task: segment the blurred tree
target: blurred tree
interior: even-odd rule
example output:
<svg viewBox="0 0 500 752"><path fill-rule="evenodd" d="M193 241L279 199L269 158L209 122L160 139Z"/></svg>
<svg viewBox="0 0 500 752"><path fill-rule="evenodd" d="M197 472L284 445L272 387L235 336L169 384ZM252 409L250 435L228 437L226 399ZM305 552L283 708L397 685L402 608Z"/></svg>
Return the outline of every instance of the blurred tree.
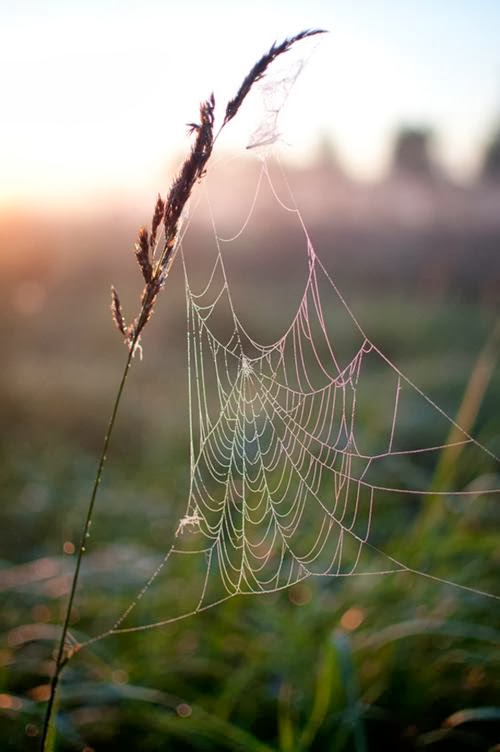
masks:
<svg viewBox="0 0 500 752"><path fill-rule="evenodd" d="M489 181L500 182L500 125L499 125L493 135L485 150L481 172L481 177Z"/></svg>
<svg viewBox="0 0 500 752"><path fill-rule="evenodd" d="M430 129L423 127L405 127L401 128L395 137L392 159L392 174L423 179L431 179L439 175L439 170L433 159L431 146L433 133Z"/></svg>
<svg viewBox="0 0 500 752"><path fill-rule="evenodd" d="M320 136L317 142L315 152L315 166L316 170L326 173L331 177L335 177L339 179L345 179L345 173L343 167L339 158L337 150L329 134L324 132Z"/></svg>

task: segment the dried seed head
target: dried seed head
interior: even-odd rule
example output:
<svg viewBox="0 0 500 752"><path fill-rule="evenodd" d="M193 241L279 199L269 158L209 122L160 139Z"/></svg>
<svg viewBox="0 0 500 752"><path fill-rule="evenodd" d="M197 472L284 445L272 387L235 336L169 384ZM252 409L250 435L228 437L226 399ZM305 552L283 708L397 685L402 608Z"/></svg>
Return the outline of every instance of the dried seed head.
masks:
<svg viewBox="0 0 500 752"><path fill-rule="evenodd" d="M208 100L200 104L200 123L196 130L196 138L189 156L185 161L178 176L172 185L166 201L164 215L165 243L159 271L164 272L169 260L177 238L179 220L183 210L189 198L195 182L203 176L206 164L211 154L213 143L213 134L215 101L213 93Z"/></svg>
<svg viewBox="0 0 500 752"><path fill-rule="evenodd" d="M111 295L112 297L111 308L113 320L116 326L125 338L128 336L127 328L124 317L122 312L121 303L117 292L113 285L111 288Z"/></svg>
<svg viewBox="0 0 500 752"><path fill-rule="evenodd" d="M138 241L135 245L135 249L136 257L146 283L150 282L152 278L152 266L149 253L149 240L148 231L143 227L141 227L138 234Z"/></svg>
<svg viewBox="0 0 500 752"><path fill-rule="evenodd" d="M235 97L228 103L223 123L223 127L235 116L252 87L256 82L263 78L270 64L279 56L286 52L297 42L301 40L318 34L325 33L325 30L317 29L315 30L305 30L290 38L285 39L280 45L273 44L270 49L253 67L242 83Z"/></svg>
<svg viewBox="0 0 500 752"><path fill-rule="evenodd" d="M153 251L156 243L157 230L163 218L165 207L165 203L161 197L159 193L158 196L153 215L151 228L150 243L150 247Z"/></svg>
<svg viewBox="0 0 500 752"><path fill-rule="evenodd" d="M152 316L157 297L164 284L174 257L178 234L180 218L196 181L202 178L212 151L214 142L214 119L215 99L213 94L200 105L200 122L187 124L195 138L190 153L184 162L178 175L171 186L166 201L158 196L153 215L150 236L144 227L140 228L135 246L136 257L146 283L142 294L140 312L133 322L127 327L122 313L121 306L116 290L112 287L112 311L115 324L124 336L129 348L135 350L138 345L142 330ZM253 84L264 76L267 68L274 59L286 51L297 41L323 32L319 30L302 32L278 45L273 45L267 54L263 56L253 68L243 82L235 98L228 103L222 127L234 117ZM161 254L153 270L153 262L158 230L163 220L165 236Z"/></svg>

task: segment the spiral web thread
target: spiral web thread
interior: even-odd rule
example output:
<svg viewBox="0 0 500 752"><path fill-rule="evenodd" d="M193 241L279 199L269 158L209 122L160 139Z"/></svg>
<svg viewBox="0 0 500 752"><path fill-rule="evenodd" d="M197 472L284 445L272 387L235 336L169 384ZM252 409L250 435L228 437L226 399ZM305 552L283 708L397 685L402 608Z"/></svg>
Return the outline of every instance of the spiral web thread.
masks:
<svg viewBox="0 0 500 752"><path fill-rule="evenodd" d="M263 345L253 339L240 320L234 306L221 247L243 234L255 207L256 196L241 230L230 238L219 237L212 217L216 246L216 258L204 289L193 291L181 246L180 252L184 270L186 298L190 440L190 488L185 513L176 526L174 543L135 599L109 631L89 641L93 642L107 635L156 627L199 613L238 594L271 593L314 575L341 577L409 572L499 600L500 596L451 581L410 566L384 551L371 540L378 504L392 500L403 509L407 501L428 497L456 499L481 496L481 490L439 491L376 483L377 466L439 452L448 447L473 448L496 463L500 460L465 431L407 377L363 331L314 248L290 190L290 206L278 196L264 159L255 194L266 179L282 209L295 215L304 235L307 258L307 279L296 312L285 332L272 344ZM196 557L200 587L191 608L166 619L130 626L129 617L153 585L179 555ZM363 449L363 424L358 419L358 404L367 369L378 369L390 386L390 405L385 432L379 437L377 451ZM454 427L453 441L410 449L398 446L398 427L402 401L408 398L416 399L449 429ZM323 302L325 288L351 320L354 343L350 357L342 361L337 354ZM500 487L483 492L496 499ZM222 319L224 336L216 333ZM366 553L374 554L374 561L365 561Z"/></svg>

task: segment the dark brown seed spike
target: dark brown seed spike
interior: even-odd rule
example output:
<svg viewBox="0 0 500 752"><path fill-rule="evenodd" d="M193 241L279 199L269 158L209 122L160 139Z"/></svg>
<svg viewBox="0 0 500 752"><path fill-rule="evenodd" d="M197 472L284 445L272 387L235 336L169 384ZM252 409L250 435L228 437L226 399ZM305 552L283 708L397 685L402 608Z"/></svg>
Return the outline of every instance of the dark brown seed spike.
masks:
<svg viewBox="0 0 500 752"><path fill-rule="evenodd" d="M121 303L117 292L113 285L111 287L111 291L112 299L111 308L113 320L118 329L122 334L123 336L127 337L127 328L124 317L122 312Z"/></svg>
<svg viewBox="0 0 500 752"><path fill-rule="evenodd" d="M213 132L215 100L213 94L208 100L200 105L200 124L196 132L196 138L189 155L182 166L179 176L174 180L164 205L163 218L165 233L165 240L161 258L153 274L152 269L149 277L145 277L146 283L141 300L141 313L130 328L131 341L138 336L151 317L157 297L163 285L177 237L179 219L188 200L195 182L202 176L206 163L210 156L213 144ZM141 241L143 227L139 234L139 242L136 248L139 263L141 263Z"/></svg>
<svg viewBox="0 0 500 752"><path fill-rule="evenodd" d="M137 260L142 272L144 279L147 283L151 280L153 271L149 253L149 238L148 231L143 227L141 227L138 234L138 241L135 245L135 251Z"/></svg>
<svg viewBox="0 0 500 752"><path fill-rule="evenodd" d="M224 127L235 116L252 87L256 82L262 79L271 63L279 56L287 51L297 42L301 40L318 34L325 33L325 30L319 29L313 30L305 30L290 38L286 38L282 43L278 45L274 43L269 50L253 67L242 83L235 97L228 103L222 127Z"/></svg>
<svg viewBox="0 0 500 752"><path fill-rule="evenodd" d="M188 200L195 182L202 176L212 150L215 100L213 93L207 101L200 104L200 123L196 131L196 137L189 156L185 161L178 176L171 187L166 203L164 216L165 236L165 243L160 272L164 272L177 236L179 219Z"/></svg>
<svg viewBox="0 0 500 752"><path fill-rule="evenodd" d="M180 172L172 184L165 202L158 196L153 215L150 235L144 227L139 230L138 241L135 246L136 256L146 283L141 298L141 309L135 320L127 327L121 310L121 306L116 290L112 289L112 310L115 323L125 338L129 348L135 348L139 340L142 330L152 316L158 295L162 288L172 262L178 236L179 220L195 183L205 174L206 166L212 152L214 141L214 118L215 100L213 92L208 99L200 104L200 122L188 124L195 138L189 154L182 166ZM297 41L324 32L320 30L306 30L290 38L286 39L279 45L273 44L268 53L259 60L244 80L235 98L228 103L222 127L234 117L253 84L264 76L268 67L274 59L288 50ZM163 221L165 235L162 250L154 269L152 265L156 245L157 231Z"/></svg>
<svg viewBox="0 0 500 752"><path fill-rule="evenodd" d="M153 251L156 244L157 231L162 221L165 207L165 204L159 193L158 196L153 215L151 227L151 232L149 244Z"/></svg>

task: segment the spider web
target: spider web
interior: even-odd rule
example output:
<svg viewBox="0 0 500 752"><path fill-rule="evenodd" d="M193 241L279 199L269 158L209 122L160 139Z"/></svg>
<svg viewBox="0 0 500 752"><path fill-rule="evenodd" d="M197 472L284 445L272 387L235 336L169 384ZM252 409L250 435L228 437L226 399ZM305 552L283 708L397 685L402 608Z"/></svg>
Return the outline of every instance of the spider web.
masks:
<svg viewBox="0 0 500 752"><path fill-rule="evenodd" d="M184 515L178 521L172 545L137 597L109 630L90 642L107 635L159 626L198 613L237 595L277 592L311 576L339 577L387 575L396 572L409 572L499 600L497 595L442 578L402 560L401 545L393 553L387 533L378 526L379 506L393 505L401 519L401 528L395 531L400 544L412 524L411 509L426 500L476 500L482 493L497 499L500 488L437 491L428 487L411 485L415 475L408 472L408 485L401 485L401 469L420 459L436 458L447 447L474 452L496 464L500 460L464 430L407 377L365 333L314 248L290 190L286 204L278 194L264 158L249 214L236 234L224 238L217 230L208 192L206 196L214 231L214 257L203 286L194 287L182 244L179 253L184 272L187 318L187 356L190 450L189 491ZM247 230L262 184L266 182L279 206L296 220L304 239L306 277L296 310L284 332L273 343L263 344L250 335L234 305L224 251ZM176 614L153 621L155 591L187 556L194 562L188 588L192 599L188 607L184 598ZM417 414L430 419L441 441L408 447L408 426ZM380 402L383 419L374 437L366 429L363 418L367 406ZM335 326L342 315L349 322L350 334L348 345L341 343ZM145 615L138 607L149 593L152 601ZM377 373L381 392L373 394L372 373Z"/></svg>

